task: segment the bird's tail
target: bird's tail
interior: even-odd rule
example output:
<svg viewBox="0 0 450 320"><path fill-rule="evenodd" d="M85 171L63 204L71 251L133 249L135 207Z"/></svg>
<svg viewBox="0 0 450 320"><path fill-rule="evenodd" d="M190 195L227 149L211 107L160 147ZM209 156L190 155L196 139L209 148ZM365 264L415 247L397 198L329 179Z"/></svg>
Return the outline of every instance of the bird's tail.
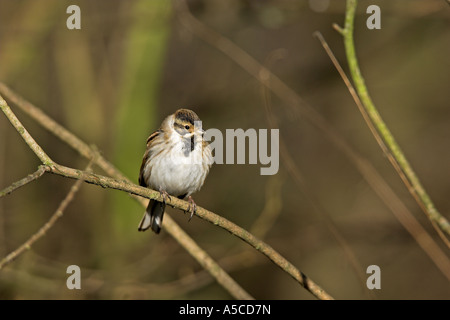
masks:
<svg viewBox="0 0 450 320"><path fill-rule="evenodd" d="M151 227L152 230L157 234L160 232L164 213L165 209L165 203L156 201L152 199L149 202L149 203L142 219L139 224L138 231L144 231Z"/></svg>

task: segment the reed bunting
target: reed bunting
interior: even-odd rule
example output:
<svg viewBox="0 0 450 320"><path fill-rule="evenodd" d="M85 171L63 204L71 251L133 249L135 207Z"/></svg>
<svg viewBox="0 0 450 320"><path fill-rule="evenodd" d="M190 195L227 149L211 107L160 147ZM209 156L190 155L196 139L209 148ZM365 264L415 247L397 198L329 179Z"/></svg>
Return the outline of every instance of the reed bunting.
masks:
<svg viewBox="0 0 450 320"><path fill-rule="evenodd" d="M188 198L190 215L191 220L197 206L190 195L201 188L212 164L213 160L210 146L203 138L204 131L201 127L201 122L196 113L188 109L180 109L168 116L162 123L160 128L149 136L139 175L139 185L159 191L163 198L163 203L151 199L138 228L139 231L144 231L150 228L156 233L160 233L165 207L165 201L172 195L182 199Z"/></svg>

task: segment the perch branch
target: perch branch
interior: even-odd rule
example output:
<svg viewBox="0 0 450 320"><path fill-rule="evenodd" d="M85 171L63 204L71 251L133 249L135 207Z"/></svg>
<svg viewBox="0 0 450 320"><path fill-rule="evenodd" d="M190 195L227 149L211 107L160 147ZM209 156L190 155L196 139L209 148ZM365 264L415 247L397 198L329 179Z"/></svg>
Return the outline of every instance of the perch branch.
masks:
<svg viewBox="0 0 450 320"><path fill-rule="evenodd" d="M388 158L395 168L400 168L402 173L401 177L407 188L421 208L432 222L433 221L448 235L450 235L450 224L448 220L438 212L422 184L397 143L394 137L380 115L370 96L363 77L361 73L356 55L353 34L355 13L358 1L356 0L347 0L347 4L345 20L345 27L339 32L343 35L346 54L351 76L355 85L356 90L364 108L373 124L389 150L389 154L393 154Z"/></svg>
<svg viewBox="0 0 450 320"><path fill-rule="evenodd" d="M265 255L272 261L296 280L307 290L317 298L329 300L334 299L318 285L295 267L271 247L248 232L226 219L218 215L198 206L196 211L196 215L208 221L225 229L234 235L243 240ZM125 191L131 194L159 201L163 200L159 192L133 184L126 179L115 179L66 167L52 162L53 166L46 166L46 171L69 178L78 179L104 187ZM220 283L228 283L228 288L235 288L238 284L230 284L226 277L222 278L218 278L217 267L220 267L212 260L205 260L206 253L201 248L189 248L188 250L191 254L197 252L196 258L201 265L205 267L211 267L208 270L216 279ZM187 211L189 207L189 202L172 197L165 202L175 208ZM174 236L180 232L184 233L181 235L187 236L182 230L171 225L170 228ZM186 249L186 242L191 243L185 239L181 240L176 238ZM168 216L165 221L166 228L167 230L167 221L172 221ZM5 102L2 109L10 109ZM0 88L2 92L6 86L2 84ZM227 273L221 269L221 276ZM245 297L250 300L250 295L246 294Z"/></svg>
<svg viewBox="0 0 450 320"><path fill-rule="evenodd" d="M123 181L131 182L112 165L93 149L79 139L54 121L39 109L16 94L4 84L0 82L0 92L3 92L6 96L11 97L13 101L45 128L67 143L85 157L91 159L104 170L114 176ZM180 228L176 224L171 217L167 215L165 221L165 227L168 232L215 278L217 282L223 286L234 298L242 300L254 299L230 277L223 269ZM40 154L41 149L30 135L22 136L27 133L4 99L0 95L0 106L10 120L18 125L13 125L36 154ZM49 162L51 166L46 165L42 166L47 171L51 172L57 166L62 174L64 171L63 167L56 165L48 156L42 158ZM75 173L79 175L78 180L84 174L76 169ZM139 198L140 202L145 206L145 199ZM177 238L183 236L183 241ZM120 183L115 185L116 189Z"/></svg>
<svg viewBox="0 0 450 320"><path fill-rule="evenodd" d="M262 253L282 269L290 275L315 296L320 299L333 299L326 292L272 248L267 244L257 238L247 231L228 220L204 208L197 206L196 215L201 218L230 232L232 234L243 240ZM163 201L163 197L159 192L133 184L123 180L118 180L92 173L87 173L60 165L56 164L52 167L46 167L49 172L69 178L80 179L92 184L98 185L104 188L110 188L124 191L132 194L159 201ZM170 199L165 199L166 205L185 211L189 211L189 202L174 197L168 198Z"/></svg>

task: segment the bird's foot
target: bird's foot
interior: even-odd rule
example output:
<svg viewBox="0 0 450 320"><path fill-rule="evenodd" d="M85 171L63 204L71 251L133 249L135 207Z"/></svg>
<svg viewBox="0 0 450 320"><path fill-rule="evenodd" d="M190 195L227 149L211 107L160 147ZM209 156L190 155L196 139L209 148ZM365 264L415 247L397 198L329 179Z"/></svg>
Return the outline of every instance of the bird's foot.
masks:
<svg viewBox="0 0 450 320"><path fill-rule="evenodd" d="M193 216L196 211L197 206L192 197L190 195L188 198L189 206L187 212L190 212L190 217L188 221L190 221L191 220Z"/></svg>
<svg viewBox="0 0 450 320"><path fill-rule="evenodd" d="M171 198L169 194L164 190L160 189L159 191L161 196L163 199L163 203L166 203L167 199L171 200Z"/></svg>

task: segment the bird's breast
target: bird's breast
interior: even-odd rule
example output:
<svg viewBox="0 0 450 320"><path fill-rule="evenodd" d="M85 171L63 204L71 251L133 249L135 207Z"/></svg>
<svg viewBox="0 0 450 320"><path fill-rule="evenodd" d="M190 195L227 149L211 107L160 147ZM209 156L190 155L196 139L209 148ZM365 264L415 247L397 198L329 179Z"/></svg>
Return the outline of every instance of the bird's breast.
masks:
<svg viewBox="0 0 450 320"><path fill-rule="evenodd" d="M191 152L191 145L186 144L185 139L171 144L171 147L166 146L162 151L154 154L147 163L150 168L151 173L147 183L152 189L159 190L163 190L174 196L189 195L200 189L205 179L210 167L204 163L202 147L201 143L196 143Z"/></svg>

